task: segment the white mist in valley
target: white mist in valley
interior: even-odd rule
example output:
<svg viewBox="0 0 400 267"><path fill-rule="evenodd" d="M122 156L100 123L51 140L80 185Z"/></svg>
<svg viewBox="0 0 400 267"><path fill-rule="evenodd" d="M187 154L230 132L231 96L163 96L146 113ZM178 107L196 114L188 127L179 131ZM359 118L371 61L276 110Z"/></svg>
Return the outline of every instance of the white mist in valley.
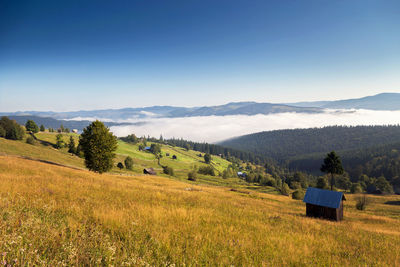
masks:
<svg viewBox="0 0 400 267"><path fill-rule="evenodd" d="M180 138L200 142L209 142L213 143L242 135L264 131L284 129L307 128L340 125L354 126L359 125L387 125L400 124L400 111L347 110L329 110L324 113L311 114L301 113L282 113L266 115L258 115L248 116L244 115L224 116L208 116L173 118L152 118L146 119L144 124L136 125L115 126L111 127L111 131L116 135L120 137L133 133L138 136L147 136L158 137L161 135L165 138ZM135 120L129 120L131 123Z"/></svg>

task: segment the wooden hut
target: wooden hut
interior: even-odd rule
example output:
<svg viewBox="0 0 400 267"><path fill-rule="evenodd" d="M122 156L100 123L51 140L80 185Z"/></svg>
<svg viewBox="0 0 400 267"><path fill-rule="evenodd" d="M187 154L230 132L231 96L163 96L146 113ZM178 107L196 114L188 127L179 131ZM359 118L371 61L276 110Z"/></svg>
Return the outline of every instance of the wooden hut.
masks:
<svg viewBox="0 0 400 267"><path fill-rule="evenodd" d="M156 175L156 173L154 169L152 168L145 168L143 171L144 174Z"/></svg>
<svg viewBox="0 0 400 267"><path fill-rule="evenodd" d="M332 191L309 187L306 192L305 196L303 200L306 204L306 216L311 217L316 217L339 221L343 220L343 200L347 200L342 192Z"/></svg>

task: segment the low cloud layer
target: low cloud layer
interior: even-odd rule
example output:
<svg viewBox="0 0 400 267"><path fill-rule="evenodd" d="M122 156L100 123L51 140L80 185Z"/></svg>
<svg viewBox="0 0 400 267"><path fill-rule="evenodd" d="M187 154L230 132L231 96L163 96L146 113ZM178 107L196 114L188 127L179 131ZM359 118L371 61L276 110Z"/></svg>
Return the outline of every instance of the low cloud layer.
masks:
<svg viewBox="0 0 400 267"><path fill-rule="evenodd" d="M138 136L149 135L154 137L158 137L162 134L164 138L181 138L194 141L203 142L203 141L213 143L242 135L264 131L283 129L289 129L319 127L335 125L387 125L400 124L400 111L383 111L361 110L354 110L340 111L330 110L325 113L315 114L293 113L284 113L265 115L258 115L248 116L244 115L226 116L210 116L196 117L174 118L154 118L147 119L145 124L139 125L116 126L111 127L111 131L118 136L124 136L133 133Z"/></svg>

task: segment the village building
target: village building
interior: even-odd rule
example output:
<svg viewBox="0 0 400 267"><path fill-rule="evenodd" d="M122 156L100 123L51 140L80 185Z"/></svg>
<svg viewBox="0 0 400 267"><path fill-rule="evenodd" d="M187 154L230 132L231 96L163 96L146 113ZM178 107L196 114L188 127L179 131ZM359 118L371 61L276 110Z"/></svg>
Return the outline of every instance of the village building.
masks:
<svg viewBox="0 0 400 267"><path fill-rule="evenodd" d="M154 169L152 168L145 168L143 171L144 174L156 175L156 173Z"/></svg>

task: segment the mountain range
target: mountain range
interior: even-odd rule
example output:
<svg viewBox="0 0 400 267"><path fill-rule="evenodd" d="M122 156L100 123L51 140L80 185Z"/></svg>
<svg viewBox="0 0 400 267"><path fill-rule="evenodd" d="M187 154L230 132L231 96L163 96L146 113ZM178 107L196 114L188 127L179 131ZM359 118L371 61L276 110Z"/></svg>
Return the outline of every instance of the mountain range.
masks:
<svg viewBox="0 0 400 267"><path fill-rule="evenodd" d="M400 93L383 93L372 96L369 96L355 99L351 99L331 101L323 101L307 102L287 103L287 105L301 107L311 107L329 109L358 109L381 110L400 110Z"/></svg>
<svg viewBox="0 0 400 267"><path fill-rule="evenodd" d="M0 115L51 117L55 119L80 120L92 120L96 118L106 121L122 121L132 119L161 118L193 117L196 116L214 116L237 115L244 115L269 114L290 112L303 113L320 113L325 111L325 109L359 109L382 110L400 110L400 93L383 93L377 95L354 99L331 101L302 102L281 104L269 103L245 102L236 102L223 105L213 106L189 107L158 106L131 108L95 110L90 110L66 112L40 111L23 111L7 113L0 113Z"/></svg>

